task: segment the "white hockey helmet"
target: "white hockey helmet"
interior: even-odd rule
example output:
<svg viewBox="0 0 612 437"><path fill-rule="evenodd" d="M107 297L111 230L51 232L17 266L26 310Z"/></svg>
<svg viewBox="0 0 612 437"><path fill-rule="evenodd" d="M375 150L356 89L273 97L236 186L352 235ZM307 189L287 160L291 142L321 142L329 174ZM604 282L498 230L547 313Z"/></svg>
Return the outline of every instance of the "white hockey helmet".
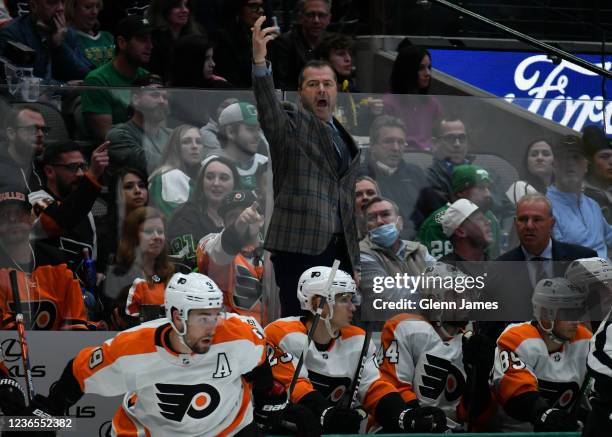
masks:
<svg viewBox="0 0 612 437"><path fill-rule="evenodd" d="M331 267L323 266L316 266L308 269L302 273L298 282L297 297L300 303L301 309L316 313L316 309L313 305L313 296L320 296L325 297L331 309L335 303L335 296L338 294L349 293L356 294L356 285L353 279L349 274L342 270L337 270L334 276L331 286L328 291L327 288L331 272Z"/></svg>
<svg viewBox="0 0 612 437"><path fill-rule="evenodd" d="M588 293L592 285L597 284L601 284L607 287L612 284L612 265L606 259L598 257L584 258L575 260L569 265L565 273L565 278L578 287L582 289L584 293Z"/></svg>
<svg viewBox="0 0 612 437"><path fill-rule="evenodd" d="M473 290L469 289L465 287L466 281L469 276L465 274L455 266L438 261L434 264L427 267L423 273L423 284L420 290L420 297L432 299L435 302L459 302L462 298L469 299L473 298ZM457 310L432 309L427 311L427 318L431 321L436 322L451 321L455 322L463 321L467 321L468 312Z"/></svg>
<svg viewBox="0 0 612 437"><path fill-rule="evenodd" d="M553 322L557 319L560 310L575 310L571 312L577 317L574 320L585 315L580 312L583 312L585 308L586 296L583 290L564 278L558 277L557 278L543 279L536 284L532 298L533 309L535 318L540 324L543 319Z"/></svg>
<svg viewBox="0 0 612 437"><path fill-rule="evenodd" d="M190 309L214 309L223 307L223 294L216 284L208 276L198 273L193 272L188 274L176 273L172 276L166 287L165 294L165 306L166 316L175 330L180 335L185 335L186 331L186 323ZM173 322L171 312L172 308L176 308L183 323L184 327L184 332L180 332Z"/></svg>

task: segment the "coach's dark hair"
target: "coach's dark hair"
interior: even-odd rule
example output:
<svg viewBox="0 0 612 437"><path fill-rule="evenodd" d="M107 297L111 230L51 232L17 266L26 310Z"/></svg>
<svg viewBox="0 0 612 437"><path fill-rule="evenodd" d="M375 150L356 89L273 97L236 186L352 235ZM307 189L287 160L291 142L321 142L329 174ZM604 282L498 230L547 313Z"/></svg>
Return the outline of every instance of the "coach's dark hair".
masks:
<svg viewBox="0 0 612 437"><path fill-rule="evenodd" d="M309 60L304 66L300 72L298 78L298 89L301 89L304 79L304 71L308 68L321 69L327 67L334 73L334 79L337 83L337 76L335 71L329 62L322 60Z"/></svg>

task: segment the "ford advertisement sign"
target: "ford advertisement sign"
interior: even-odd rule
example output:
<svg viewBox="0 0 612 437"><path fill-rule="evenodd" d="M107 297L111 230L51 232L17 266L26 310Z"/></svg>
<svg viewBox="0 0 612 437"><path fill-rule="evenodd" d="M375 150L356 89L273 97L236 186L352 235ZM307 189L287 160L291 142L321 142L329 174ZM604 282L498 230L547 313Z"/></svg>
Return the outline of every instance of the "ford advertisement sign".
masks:
<svg viewBox="0 0 612 437"><path fill-rule="evenodd" d="M605 93L602 92L602 78L596 74L574 64L564 61L556 65L544 54L520 52L506 52L449 50L431 49L434 68L472 85L523 107L546 118L578 131L587 125L596 124L603 127L604 117L608 135L612 133L612 104L609 100L604 106L602 94L609 99L612 94L612 81L605 80ZM581 58L601 67L601 56L593 55L577 55ZM606 56L604 68L609 71L612 67L612 57Z"/></svg>

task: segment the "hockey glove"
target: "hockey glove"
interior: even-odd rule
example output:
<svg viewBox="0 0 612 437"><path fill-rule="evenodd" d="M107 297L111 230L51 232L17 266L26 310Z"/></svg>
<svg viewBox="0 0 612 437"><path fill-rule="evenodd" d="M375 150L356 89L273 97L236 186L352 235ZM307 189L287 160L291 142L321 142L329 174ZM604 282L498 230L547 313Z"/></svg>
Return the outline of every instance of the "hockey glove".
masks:
<svg viewBox="0 0 612 437"><path fill-rule="evenodd" d="M352 409L348 408L344 408L337 406L326 407L321 414L320 419L321 426L324 434L358 434L362 420L367 419L367 414L363 409L359 408Z"/></svg>
<svg viewBox="0 0 612 437"><path fill-rule="evenodd" d="M62 415L63 411L60 411L52 406L48 398L37 394L30 402L28 407L25 408L21 415L26 416L32 416L43 419L47 419L51 418L55 415L56 416ZM30 435L33 437L55 437L58 433L55 431L31 431L26 435ZM7 434L7 436L13 436L13 434ZM14 436L19 436L16 432Z"/></svg>
<svg viewBox="0 0 612 437"><path fill-rule="evenodd" d="M278 427L282 419L284 411L288 404L287 395L283 385L276 381L275 380L272 387L267 393L255 396L254 403L254 412L255 420L262 429L273 429Z"/></svg>
<svg viewBox="0 0 612 437"><path fill-rule="evenodd" d="M444 433L447 429L447 421L445 413L440 408L434 407L417 407L402 411L399 417L399 425L400 429L406 432L417 433Z"/></svg>
<svg viewBox="0 0 612 437"><path fill-rule="evenodd" d="M291 404L283 411L283 417L278 434L295 435L298 437L320 437L322 433L320 424L318 419L310 409L302 405Z"/></svg>
<svg viewBox="0 0 612 437"><path fill-rule="evenodd" d="M12 416L19 415L25 410L25 392L19 383L15 379L8 377L0 379L0 409L5 416Z"/></svg>
<svg viewBox="0 0 612 437"><path fill-rule="evenodd" d="M555 408L548 408L545 410L540 410L541 412L536 415L536 419L534 425L534 432L568 432L577 431L582 428L582 424L577 420L570 417L568 412L566 411Z"/></svg>

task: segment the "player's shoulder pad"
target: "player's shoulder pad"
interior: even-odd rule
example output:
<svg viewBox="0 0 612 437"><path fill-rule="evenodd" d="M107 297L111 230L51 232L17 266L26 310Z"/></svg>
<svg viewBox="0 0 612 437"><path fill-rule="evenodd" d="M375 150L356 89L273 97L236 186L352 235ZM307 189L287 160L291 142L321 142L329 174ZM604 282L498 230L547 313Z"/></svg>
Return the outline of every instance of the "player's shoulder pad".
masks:
<svg viewBox="0 0 612 437"><path fill-rule="evenodd" d="M213 343L217 344L225 342L240 340L249 340L257 344L262 342L264 338L264 334L260 329L238 315L233 313L228 313L224 321L217 329L214 335Z"/></svg>
<svg viewBox="0 0 612 437"><path fill-rule="evenodd" d="M156 345L155 338L158 329L162 329L162 326L168 324L167 319L159 319L147 322L124 331L119 332L115 337L106 341L115 356L133 355L156 352Z"/></svg>
<svg viewBox="0 0 612 437"><path fill-rule="evenodd" d="M498 347L501 349L517 350L527 339L539 340L544 343L542 338L537 328L531 322L526 322L522 323L509 325L501 334L497 341Z"/></svg>
<svg viewBox="0 0 612 437"><path fill-rule="evenodd" d="M277 345L287 336L295 337L296 336L302 337L307 335L307 331L306 327L299 317L290 317L282 318L268 324L264 330L266 337L270 343Z"/></svg>
<svg viewBox="0 0 612 437"><path fill-rule="evenodd" d="M592 332L582 324L580 324L577 329L576 334L572 340L571 343L577 342L583 340L590 340L593 336Z"/></svg>
<svg viewBox="0 0 612 437"><path fill-rule="evenodd" d="M348 326L340 329L340 337L344 340L357 336L363 336L365 335L365 331L361 328L353 325Z"/></svg>

